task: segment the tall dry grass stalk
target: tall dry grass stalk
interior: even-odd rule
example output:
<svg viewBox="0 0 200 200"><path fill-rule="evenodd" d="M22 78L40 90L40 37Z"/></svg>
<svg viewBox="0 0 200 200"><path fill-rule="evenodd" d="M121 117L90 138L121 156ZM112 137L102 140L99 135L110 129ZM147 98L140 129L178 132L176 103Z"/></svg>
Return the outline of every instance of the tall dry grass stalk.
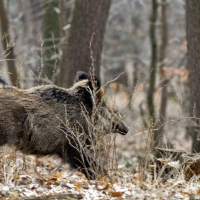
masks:
<svg viewBox="0 0 200 200"><path fill-rule="evenodd" d="M65 121L62 120L62 127L64 124L65 128L63 131L65 133L70 145L80 153L80 158L73 158L79 160L85 168L80 170L85 172L88 176L94 179L98 177L98 175L109 175L109 171L117 168L118 164L116 152L116 145L115 143L117 134L112 133L112 115L106 106L105 108L102 104L95 108L94 109L93 114L91 118L87 118L86 110L83 106L83 111L87 120L87 125L89 128L87 133L79 130L76 131L74 128L70 127L67 115Z"/></svg>

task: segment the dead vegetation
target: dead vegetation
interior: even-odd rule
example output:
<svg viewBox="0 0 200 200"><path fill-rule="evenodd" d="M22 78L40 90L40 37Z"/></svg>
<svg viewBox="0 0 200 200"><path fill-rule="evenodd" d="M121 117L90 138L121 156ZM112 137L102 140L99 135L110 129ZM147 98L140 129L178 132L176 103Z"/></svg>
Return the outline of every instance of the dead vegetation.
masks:
<svg viewBox="0 0 200 200"><path fill-rule="evenodd" d="M8 199L41 199L45 197L47 199L99 199L151 199L163 199L164 194L165 198L174 199L195 199L199 198L200 191L197 183L198 179L198 176L194 176L188 180L185 179L183 167L175 161L174 162L168 152L163 157L163 161L161 158L153 162L147 157L141 163L139 160L135 160L135 166L129 167L115 166L109 170L107 176L103 176L99 175L97 181L90 181L81 173L77 171L70 171L68 165L62 165L59 170L52 174L52 170L56 169L60 161L55 158L41 158L36 161L35 157L29 156L25 156L26 166L26 170L23 169L23 156L20 152L15 153L15 151L4 147L2 152L1 152L0 191L1 198ZM162 163L162 167L157 171L155 166L158 166L158 163Z"/></svg>

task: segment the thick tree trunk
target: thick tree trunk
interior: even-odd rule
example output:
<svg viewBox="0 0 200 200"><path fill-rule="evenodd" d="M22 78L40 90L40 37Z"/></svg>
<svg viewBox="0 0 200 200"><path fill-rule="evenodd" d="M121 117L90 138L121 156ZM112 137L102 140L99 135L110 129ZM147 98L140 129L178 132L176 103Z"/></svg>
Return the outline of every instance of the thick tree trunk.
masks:
<svg viewBox="0 0 200 200"><path fill-rule="evenodd" d="M60 76L60 86L71 86L73 83L73 79L76 73L76 71L80 70L88 72L93 68L95 75L99 76L100 72L101 56L103 45L103 38L105 30L106 23L109 11L111 0L86 0L82 1L80 0L76 0L73 15L68 41L67 50L66 48L66 53L63 57ZM91 48L89 47L91 43Z"/></svg>
<svg viewBox="0 0 200 200"><path fill-rule="evenodd" d="M198 0L186 0L186 29L188 48L188 55L187 68L189 72L189 77L188 79L190 91L190 116L194 116L195 117L200 118L200 1ZM200 131L197 132L192 134L193 143L192 148L192 152L200 152ZM198 124L196 125L200 125L200 120L196 120L194 121Z"/></svg>
<svg viewBox="0 0 200 200"><path fill-rule="evenodd" d="M152 0L152 10L150 22L150 28L149 32L151 45L151 58L150 71L149 88L147 96L147 101L148 105L149 115L152 127L156 126L155 125L155 115L154 100L155 84L156 76L157 58L157 49L156 30L157 12L158 5L157 2L157 0ZM154 142L158 141L157 140L155 133L154 136Z"/></svg>
<svg viewBox="0 0 200 200"><path fill-rule="evenodd" d="M17 69L16 71L15 61L14 48L10 42L9 29L9 22L6 13L4 5L4 1L2 0L0 0L0 18L1 26L2 42L4 50L5 59L7 63L8 71L9 71L10 81L11 81L13 85L18 85L19 87L19 84L17 80L18 78Z"/></svg>

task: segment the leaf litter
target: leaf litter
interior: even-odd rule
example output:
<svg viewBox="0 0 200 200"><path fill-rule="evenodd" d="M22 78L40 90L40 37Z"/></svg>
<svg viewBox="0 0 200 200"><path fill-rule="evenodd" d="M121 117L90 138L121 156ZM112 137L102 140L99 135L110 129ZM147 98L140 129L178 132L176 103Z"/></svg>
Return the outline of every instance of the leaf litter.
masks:
<svg viewBox="0 0 200 200"><path fill-rule="evenodd" d="M23 155L20 153L12 153L10 157L6 155L2 154L1 159L1 163L2 167L0 173L0 198L5 199L71 199L83 199L87 200L94 199L94 200L101 199L131 199L196 199L200 198L200 185L198 182L198 177L194 178L189 181L186 181L181 173L175 179L171 178L164 182L158 179L154 181L151 175L141 178L140 173L136 166L134 170L123 167L114 171L110 172L109 177L98 176L98 180L87 180L84 175L77 171L73 172L69 169L68 165L62 165L57 171L52 174L51 172L58 167L59 159L50 157L46 157L38 159L32 156L26 156L26 170L23 170Z"/></svg>

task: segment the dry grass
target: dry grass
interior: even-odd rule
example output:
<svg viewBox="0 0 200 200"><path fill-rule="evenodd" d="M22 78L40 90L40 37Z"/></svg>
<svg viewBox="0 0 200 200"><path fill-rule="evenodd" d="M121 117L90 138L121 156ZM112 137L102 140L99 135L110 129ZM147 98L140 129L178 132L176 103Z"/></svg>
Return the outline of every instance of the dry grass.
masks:
<svg viewBox="0 0 200 200"><path fill-rule="evenodd" d="M63 165L57 172L53 174L51 173L58 165L59 160L55 158L44 158L38 159L37 166L35 158L31 156L26 156L26 171L23 170L23 156L20 152L15 155L15 151L5 147L1 153L0 190L1 197L5 199L20 199L23 197L29 198L39 196L44 196L48 195L53 197L53 195L58 194L57 199L65 199L67 194L81 195L84 199L118 199L116 198L128 199L195 199L199 198L200 189L198 182L198 177L194 177L188 181L185 180L181 169L177 170L173 170L173 176L169 177L163 182L164 172L167 166L166 165L156 173L155 170L149 170L151 169L155 169L155 163L149 163L148 156L141 162L136 162L135 167L129 168L125 167L121 169L112 169L112 171L108 171L110 178L99 176L97 181L88 181L85 176L78 172L74 172L70 171L67 165ZM146 163L146 167L144 167L145 161ZM152 174L153 171L157 174Z"/></svg>

